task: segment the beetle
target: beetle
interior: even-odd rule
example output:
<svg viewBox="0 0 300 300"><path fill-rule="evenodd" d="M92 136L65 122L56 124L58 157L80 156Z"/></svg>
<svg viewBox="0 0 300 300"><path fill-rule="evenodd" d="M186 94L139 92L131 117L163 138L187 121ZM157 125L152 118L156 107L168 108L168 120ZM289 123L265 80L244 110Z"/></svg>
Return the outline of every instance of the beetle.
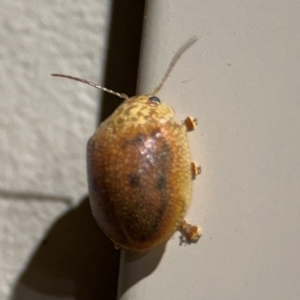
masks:
<svg viewBox="0 0 300 300"><path fill-rule="evenodd" d="M185 242L196 242L201 235L201 229L184 221L184 217L190 202L192 181L200 173L201 168L191 161L187 136L187 132L193 130L197 124L197 120L191 117L180 123L173 120L174 112L172 108L161 102L157 95L179 58L197 39L192 37L175 54L160 84L151 94L129 97L80 78L59 74L50 74L53 76L64 77L85 83L124 99L123 103L104 121L100 125L87 144L87 171L89 194L91 209L95 220L106 235L118 248L141 252L147 251L165 242L178 230L182 231Z"/></svg>

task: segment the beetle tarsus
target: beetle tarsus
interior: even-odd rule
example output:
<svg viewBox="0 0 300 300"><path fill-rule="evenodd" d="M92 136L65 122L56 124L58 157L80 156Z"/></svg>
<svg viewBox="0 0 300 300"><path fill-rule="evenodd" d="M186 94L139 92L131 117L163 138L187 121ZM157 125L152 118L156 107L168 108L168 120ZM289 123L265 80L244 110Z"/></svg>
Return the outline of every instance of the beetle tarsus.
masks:
<svg viewBox="0 0 300 300"><path fill-rule="evenodd" d="M187 117L183 122L186 127L187 131L193 131L198 124L198 122L196 118L192 117Z"/></svg>
<svg viewBox="0 0 300 300"><path fill-rule="evenodd" d="M197 176L201 174L202 169L200 165L199 167L195 162L192 162L191 165L192 179L195 180Z"/></svg>
<svg viewBox="0 0 300 300"><path fill-rule="evenodd" d="M182 236L180 237L181 241L180 245L181 244L186 244L195 243L198 241L202 234L202 230L200 227L193 225L189 224L184 220L183 220L180 225L179 230L181 232Z"/></svg>

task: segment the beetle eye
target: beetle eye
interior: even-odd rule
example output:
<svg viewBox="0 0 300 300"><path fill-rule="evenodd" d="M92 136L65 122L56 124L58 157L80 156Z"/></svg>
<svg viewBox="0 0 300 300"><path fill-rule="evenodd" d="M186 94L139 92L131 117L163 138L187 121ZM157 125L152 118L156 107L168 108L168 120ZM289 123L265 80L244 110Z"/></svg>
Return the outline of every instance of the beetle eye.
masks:
<svg viewBox="0 0 300 300"><path fill-rule="evenodd" d="M150 101L155 103L160 104L161 102L159 98L155 96L153 96L149 97L149 99Z"/></svg>

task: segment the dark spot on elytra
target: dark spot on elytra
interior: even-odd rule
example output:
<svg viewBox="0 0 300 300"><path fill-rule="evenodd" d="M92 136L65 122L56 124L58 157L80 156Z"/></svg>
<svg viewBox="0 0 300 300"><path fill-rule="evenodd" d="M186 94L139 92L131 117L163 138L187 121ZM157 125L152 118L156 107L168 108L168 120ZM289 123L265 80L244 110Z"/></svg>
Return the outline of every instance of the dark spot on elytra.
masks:
<svg viewBox="0 0 300 300"><path fill-rule="evenodd" d="M128 177L129 182L130 186L134 187L138 187L139 185L139 180L140 180L139 176L138 176L135 174L129 174Z"/></svg>
<svg viewBox="0 0 300 300"><path fill-rule="evenodd" d="M161 154L162 155L160 155L163 162L165 163L170 153L170 148L167 143L164 143L162 147Z"/></svg>
<svg viewBox="0 0 300 300"><path fill-rule="evenodd" d="M160 225L161 225L162 219L165 213L167 207L168 201L167 197L163 194L162 196L159 210L157 210L156 215L156 217L152 224L152 228L151 233L149 231L149 236L150 236L156 233Z"/></svg>
<svg viewBox="0 0 300 300"><path fill-rule="evenodd" d="M95 192L97 190L98 186L98 184L97 179L93 179L92 186L92 188Z"/></svg>
<svg viewBox="0 0 300 300"><path fill-rule="evenodd" d="M142 134L140 134L136 136L134 140L134 142L139 144L144 142L146 138L146 136Z"/></svg>
<svg viewBox="0 0 300 300"><path fill-rule="evenodd" d="M122 144L122 148L125 148L130 145L136 146L137 145L143 145L145 141L147 138L147 136L143 134L139 134L133 139L128 141L124 141L123 146Z"/></svg>
<svg viewBox="0 0 300 300"><path fill-rule="evenodd" d="M165 176L161 175L163 176L160 176L156 183L156 188L161 191L165 189L166 185L166 180Z"/></svg>

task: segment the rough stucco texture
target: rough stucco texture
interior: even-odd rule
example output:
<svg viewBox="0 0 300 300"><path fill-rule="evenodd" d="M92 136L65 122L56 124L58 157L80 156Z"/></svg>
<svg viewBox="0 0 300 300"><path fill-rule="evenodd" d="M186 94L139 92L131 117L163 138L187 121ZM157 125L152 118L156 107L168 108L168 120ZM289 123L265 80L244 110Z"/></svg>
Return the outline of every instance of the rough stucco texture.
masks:
<svg viewBox="0 0 300 300"><path fill-rule="evenodd" d="M0 30L0 55L1 59L0 104L0 223L0 299L9 299L19 275L26 265L35 248L43 239L43 235L55 220L69 208L63 200L67 199L74 204L87 193L85 162L85 143L96 127L99 95L97 90L70 81L49 77L50 73L58 72L78 75L98 82L102 75L99 71L103 65L107 28L109 21L109 2L92 0L82 1L47 1L39 2L2 0L0 6L1 23ZM21 299L55 299L53 297L41 296L24 288Z"/></svg>

